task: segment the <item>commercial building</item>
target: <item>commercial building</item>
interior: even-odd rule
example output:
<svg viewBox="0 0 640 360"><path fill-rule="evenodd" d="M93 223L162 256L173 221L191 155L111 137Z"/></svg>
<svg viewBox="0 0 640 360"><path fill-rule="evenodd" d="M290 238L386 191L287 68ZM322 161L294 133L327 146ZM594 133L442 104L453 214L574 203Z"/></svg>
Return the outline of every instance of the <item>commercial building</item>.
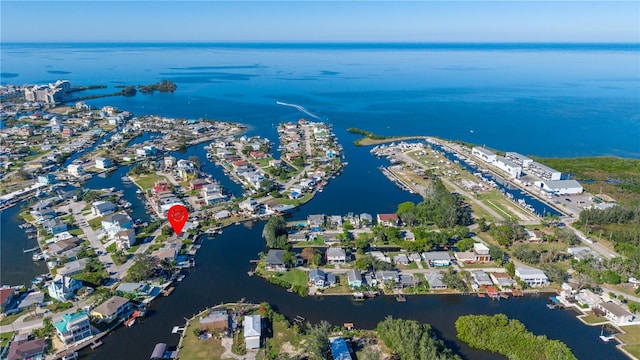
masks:
<svg viewBox="0 0 640 360"><path fill-rule="evenodd" d="M497 156L495 162L494 160L493 165L509 174L511 178L519 178L522 173L522 167L519 165L511 161L504 157Z"/></svg>
<svg viewBox="0 0 640 360"><path fill-rule="evenodd" d="M505 157L512 162L518 165L519 165L523 168L528 168L533 162L533 160L525 156L515 152L506 152Z"/></svg>
<svg viewBox="0 0 640 360"><path fill-rule="evenodd" d="M541 183L542 189L547 192L555 194L562 195L581 194L583 191L583 187L575 180L552 180L550 181L545 181Z"/></svg>
<svg viewBox="0 0 640 360"><path fill-rule="evenodd" d="M530 173L539 177L544 180L550 181L553 180L560 180L562 175L561 172L546 166L537 162L533 162L529 165L528 169Z"/></svg>
<svg viewBox="0 0 640 360"><path fill-rule="evenodd" d="M497 156L493 151L486 149L482 147L473 147L472 150L472 155L477 157L486 162L491 164L496 160Z"/></svg>

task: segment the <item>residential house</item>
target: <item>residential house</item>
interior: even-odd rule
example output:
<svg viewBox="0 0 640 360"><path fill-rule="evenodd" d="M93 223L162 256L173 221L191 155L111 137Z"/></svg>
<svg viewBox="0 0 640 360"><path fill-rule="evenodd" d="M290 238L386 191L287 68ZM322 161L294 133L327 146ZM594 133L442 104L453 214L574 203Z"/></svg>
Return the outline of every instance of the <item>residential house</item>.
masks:
<svg viewBox="0 0 640 360"><path fill-rule="evenodd" d="M151 253L151 256L155 258L159 261L172 260L176 259L176 257L178 253L178 249L173 247L167 247L160 249L156 250Z"/></svg>
<svg viewBox="0 0 640 360"><path fill-rule="evenodd" d="M317 232L322 231L322 229L325 225L325 215L321 214L323 215L309 215L307 218L307 223L311 230L311 231L315 231Z"/></svg>
<svg viewBox="0 0 640 360"><path fill-rule="evenodd" d="M102 227L105 233L110 237L114 237L116 233L122 230L127 229L133 229L133 224L132 220L128 214L117 213L103 219L101 222Z"/></svg>
<svg viewBox="0 0 640 360"><path fill-rule="evenodd" d="M352 360L352 357L349 351L349 347L347 345L346 341L341 337L335 337L329 339L332 358L335 360Z"/></svg>
<svg viewBox="0 0 640 360"><path fill-rule="evenodd" d="M333 264L346 263L347 259L346 253L344 249L337 247L331 247L326 249L326 259L328 264Z"/></svg>
<svg viewBox="0 0 640 360"><path fill-rule="evenodd" d="M53 219L57 216L55 211L52 209L42 209L44 210L36 211L31 211L30 213L34 218L36 222L41 224L45 221Z"/></svg>
<svg viewBox="0 0 640 360"><path fill-rule="evenodd" d="M13 288L2 288L4 289L0 289L0 313L5 313L8 309L9 306L15 295L15 292Z"/></svg>
<svg viewBox="0 0 640 360"><path fill-rule="evenodd" d="M116 242L116 246L118 250L126 250L130 248L134 245L136 241L136 237L134 229L124 229L117 232L114 236Z"/></svg>
<svg viewBox="0 0 640 360"><path fill-rule="evenodd" d="M604 313L604 316L608 319L614 324L619 326L627 324L633 321L634 315L626 309L619 305L612 302L601 302L596 305L597 309Z"/></svg>
<svg viewBox="0 0 640 360"><path fill-rule="evenodd" d="M326 275L327 283L330 287L336 286L335 285L337 281L335 274L331 273L327 273Z"/></svg>
<svg viewBox="0 0 640 360"><path fill-rule="evenodd" d="M338 215L333 215L329 217L329 219L330 225L333 227L338 227L342 226L343 221L342 220L342 216Z"/></svg>
<svg viewBox="0 0 640 360"><path fill-rule="evenodd" d="M323 288L326 284L326 275L322 270L318 269L314 269L309 272L309 282L319 288Z"/></svg>
<svg viewBox="0 0 640 360"><path fill-rule="evenodd" d="M382 225L385 226L391 226L393 227L398 226L399 222L399 218L398 218L397 214L377 214L377 222Z"/></svg>
<svg viewBox="0 0 640 360"><path fill-rule="evenodd" d="M79 273L84 270L88 262L89 258L81 258L83 259L76 260L71 262L65 263L63 267L57 270L57 274L65 276L70 277Z"/></svg>
<svg viewBox="0 0 640 360"><path fill-rule="evenodd" d="M86 312L83 311L78 313L64 314L62 316L62 320L54 323L57 333L61 340L67 347L75 344L81 341L87 340L93 337L89 320Z"/></svg>
<svg viewBox="0 0 640 360"><path fill-rule="evenodd" d="M394 257L394 263L397 265L408 266L410 261L409 260L406 254L399 254Z"/></svg>
<svg viewBox="0 0 640 360"><path fill-rule="evenodd" d="M144 283L139 282L137 283L121 283L116 289L116 294L123 295L127 295L139 297L140 296L145 296L154 297L158 295L162 289L158 286L154 286Z"/></svg>
<svg viewBox="0 0 640 360"><path fill-rule="evenodd" d="M50 173L48 173L44 175L39 175L37 178L39 184L51 185L56 183L56 179L54 174Z"/></svg>
<svg viewBox="0 0 640 360"><path fill-rule="evenodd" d="M201 331L205 331L211 334L227 333L229 329L230 318L227 310L221 310L217 311L210 311L208 315L199 319L199 328Z"/></svg>
<svg viewBox="0 0 640 360"><path fill-rule="evenodd" d="M409 230L405 230L401 231L401 236L404 241L415 241L415 236L413 232Z"/></svg>
<svg viewBox="0 0 640 360"><path fill-rule="evenodd" d="M451 257L449 253L445 251L429 251L431 252L426 252L421 255L427 263L428 263L430 267L442 267L449 266L451 261Z"/></svg>
<svg viewBox="0 0 640 360"><path fill-rule="evenodd" d="M372 215L367 213L363 213L361 214L360 215L360 226L362 226L366 227L372 224L373 224L373 216L370 216Z"/></svg>
<svg viewBox="0 0 640 360"><path fill-rule="evenodd" d="M489 254L490 250L487 246L483 244L478 242L479 243L474 243L473 248L474 252L476 255L476 262L488 262L492 259L491 258Z"/></svg>
<svg viewBox="0 0 640 360"><path fill-rule="evenodd" d="M65 302L70 299L74 296L76 291L83 287L82 282L70 277L57 274L53 281L50 282L48 286L48 292L51 298L55 299L61 302Z"/></svg>
<svg viewBox="0 0 640 360"><path fill-rule="evenodd" d="M166 180L157 180L154 185L152 189L153 194L157 195L161 195L171 193L171 188Z"/></svg>
<svg viewBox="0 0 640 360"><path fill-rule="evenodd" d="M245 344L247 350L251 350L260 348L260 340L262 327L261 326L261 319L260 315L246 315L243 322L243 327Z"/></svg>
<svg viewBox="0 0 640 360"><path fill-rule="evenodd" d="M470 272L473 280L472 286L476 291L479 287L488 286L492 286L493 282L490 277L487 273L481 270L475 270Z"/></svg>
<svg viewBox="0 0 640 360"><path fill-rule="evenodd" d="M391 263L391 258L385 255L383 252L379 251L370 251L369 254L370 255L375 259L379 261L388 262L386 263Z"/></svg>
<svg viewBox="0 0 640 360"><path fill-rule="evenodd" d="M42 225L47 232L54 235L63 232L67 231L67 224L56 218L48 220L42 222Z"/></svg>
<svg viewBox="0 0 640 360"><path fill-rule="evenodd" d="M110 323L119 318L123 318L129 315L132 309L131 304L128 299L118 296L114 296L109 299L97 307L92 310L91 315L98 322Z"/></svg>
<svg viewBox="0 0 640 360"><path fill-rule="evenodd" d="M398 283L399 281L399 272L394 270L390 270L392 271L379 271L375 273L376 279L380 282L386 283L393 282Z"/></svg>
<svg viewBox="0 0 640 360"><path fill-rule="evenodd" d="M359 270L351 269L347 271L347 275L348 283L351 288L358 288L362 286L362 276Z"/></svg>
<svg viewBox="0 0 640 360"><path fill-rule="evenodd" d="M171 168L175 166L176 164L176 158L171 156L166 156L168 157L164 157L164 167L167 168Z"/></svg>
<svg viewBox="0 0 640 360"><path fill-rule="evenodd" d="M108 201L97 201L92 203L91 210L94 215L99 216L103 216L101 217L114 213L116 209L114 204L112 202Z"/></svg>
<svg viewBox="0 0 640 360"><path fill-rule="evenodd" d="M41 306L44 301L45 295L42 291L34 291L33 292L29 292L22 296L18 301L17 309L21 311L25 309L34 307Z"/></svg>
<svg viewBox="0 0 640 360"><path fill-rule="evenodd" d="M70 164L67 168L68 173L73 176L78 177L80 177L84 175L84 168L82 165L76 164Z"/></svg>
<svg viewBox="0 0 640 360"><path fill-rule="evenodd" d="M412 287L417 285L418 283L417 279L412 275L410 274L403 274L399 275L399 284L403 287Z"/></svg>
<svg viewBox="0 0 640 360"><path fill-rule="evenodd" d="M575 300L581 305L592 309L596 307L596 305L602 301L599 295L594 294L591 290L587 289L583 289L578 292L575 296Z"/></svg>
<svg viewBox="0 0 640 360"><path fill-rule="evenodd" d="M594 252L591 248L584 246L580 247L569 247L567 250L568 253L573 256L576 260L580 261L590 259L590 258L594 259L598 259L599 258L598 254Z"/></svg>
<svg viewBox="0 0 640 360"><path fill-rule="evenodd" d="M239 207L241 211L246 212L244 213L252 214L258 211L260 204L254 199L250 197L245 200L239 203Z"/></svg>
<svg viewBox="0 0 640 360"><path fill-rule="evenodd" d="M427 281L431 290L440 290L447 289L447 285L443 282L443 274L440 272L430 272L425 274L426 281Z"/></svg>
<svg viewBox="0 0 640 360"><path fill-rule="evenodd" d="M298 233L289 234L288 237L288 241L290 242L294 242L307 241L307 233L305 232L296 232Z"/></svg>
<svg viewBox="0 0 640 360"><path fill-rule="evenodd" d="M25 339L15 340L11 342L6 357L7 360L44 360L46 357L46 338L38 338L31 340Z"/></svg>
<svg viewBox="0 0 640 360"><path fill-rule="evenodd" d="M282 272L286 271L286 265L283 259L283 257L285 250L270 249L267 254L265 265L265 269L269 271L278 271Z"/></svg>
<svg viewBox="0 0 640 360"><path fill-rule="evenodd" d="M510 277L507 273L501 272L493 272L495 273L490 273L490 277L494 284L500 287L501 288L508 288L513 287L516 283L514 279Z"/></svg>
<svg viewBox="0 0 640 360"><path fill-rule="evenodd" d="M525 282L528 286L532 287L536 287L545 286L549 285L549 281L548 277L544 273L544 272L538 269L529 268L521 267L516 267L515 274L521 281Z"/></svg>
<svg viewBox="0 0 640 360"><path fill-rule="evenodd" d="M95 160L95 167L99 169L107 169L112 167L113 166L110 159L102 157L97 157Z"/></svg>
<svg viewBox="0 0 640 360"><path fill-rule="evenodd" d="M49 244L47 252L54 255L59 255L72 249L78 247L78 243L79 239L75 238L69 238L71 239L61 240L57 241L54 243Z"/></svg>
<svg viewBox="0 0 640 360"><path fill-rule="evenodd" d="M189 189L192 190L199 190L203 188L207 183L208 182L204 179L194 179L189 182Z"/></svg>

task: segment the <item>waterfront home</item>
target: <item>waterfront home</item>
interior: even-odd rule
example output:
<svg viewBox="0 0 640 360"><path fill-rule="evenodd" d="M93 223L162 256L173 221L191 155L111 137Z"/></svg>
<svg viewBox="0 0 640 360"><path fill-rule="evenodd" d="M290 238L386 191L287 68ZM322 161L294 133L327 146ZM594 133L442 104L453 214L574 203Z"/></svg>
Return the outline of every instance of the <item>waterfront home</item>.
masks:
<svg viewBox="0 0 640 360"><path fill-rule="evenodd" d="M341 337L336 337L332 338L329 338L331 352L333 360L352 360L351 353L350 355L349 349L345 340Z"/></svg>
<svg viewBox="0 0 640 360"><path fill-rule="evenodd" d="M288 237L288 241L293 242L307 241L307 233L305 232L296 232L298 233L289 234Z"/></svg>
<svg viewBox="0 0 640 360"><path fill-rule="evenodd" d="M207 183L208 182L204 179L194 179L189 182L189 190L199 190L203 188Z"/></svg>
<svg viewBox="0 0 640 360"><path fill-rule="evenodd" d="M595 311L602 312L606 318L614 324L619 326L628 324L633 321L634 315L626 309L619 305L612 302L601 302L596 305Z"/></svg>
<svg viewBox="0 0 640 360"><path fill-rule="evenodd" d="M431 251L422 253L422 256L427 263L428 263L430 267L444 267L450 265L451 257L449 253L445 251Z"/></svg>
<svg viewBox="0 0 640 360"><path fill-rule="evenodd" d="M315 231L317 232L322 231L322 229L325 225L325 217L324 213L319 215L309 215L307 218L307 223L311 231Z"/></svg>
<svg viewBox="0 0 640 360"><path fill-rule="evenodd" d="M388 283L393 282L398 283L399 281L399 272L394 270L390 270L392 271L377 271L375 274L376 278L379 282Z"/></svg>
<svg viewBox="0 0 640 360"><path fill-rule="evenodd" d="M342 220L342 216L338 215L333 215L329 216L329 225L332 227L338 227L342 226L343 221Z"/></svg>
<svg viewBox="0 0 640 360"><path fill-rule="evenodd" d="M57 216L55 211L52 209L42 209L44 210L36 211L31 211L30 213L34 218L36 222L41 224L42 223L48 220L54 219Z"/></svg>
<svg viewBox="0 0 640 360"><path fill-rule="evenodd" d="M358 288L362 286L362 276L359 270L351 269L347 271L347 275L348 283L351 288Z"/></svg>
<svg viewBox="0 0 640 360"><path fill-rule="evenodd" d="M47 232L54 235L62 232L67 231L67 224L56 218L48 220L42 222L42 225Z"/></svg>
<svg viewBox="0 0 640 360"><path fill-rule="evenodd" d="M229 324L230 318L227 310L219 310L217 311L210 311L208 315L199 319L199 328L201 331L205 331L211 334L227 333L229 329Z"/></svg>
<svg viewBox="0 0 640 360"><path fill-rule="evenodd" d="M165 156L163 159L165 169L169 169L174 167L176 164L176 158L172 156Z"/></svg>
<svg viewBox="0 0 640 360"><path fill-rule="evenodd" d="M78 177L80 177L84 175L84 168L82 165L76 164L70 164L67 168L68 173L73 176Z"/></svg>
<svg viewBox="0 0 640 360"><path fill-rule="evenodd" d="M261 326L261 319L260 315L247 315L244 317L243 326L244 338L247 350L251 350L260 348Z"/></svg>
<svg viewBox="0 0 640 360"><path fill-rule="evenodd" d="M95 167L99 169L107 169L113 166L110 159L102 157L98 157L96 158L95 159Z"/></svg>
<svg viewBox="0 0 640 360"><path fill-rule="evenodd" d="M544 273L544 272L538 269L529 268L521 267L516 267L515 274L521 281L525 282L528 286L532 287L536 287L545 286L549 285L549 281L548 277Z"/></svg>
<svg viewBox="0 0 640 360"><path fill-rule="evenodd" d="M568 253L573 256L576 260L580 261L590 259L600 259L599 255L590 248L585 246L580 246L582 247L569 247L567 250Z"/></svg>
<svg viewBox="0 0 640 360"><path fill-rule="evenodd" d="M70 277L79 273L84 270L88 262L89 258L84 258L70 262L64 264L63 268L57 269L57 274L65 276Z"/></svg>
<svg viewBox="0 0 640 360"><path fill-rule="evenodd" d="M265 262L265 269L269 271L278 271L282 272L286 271L286 265L283 259L283 257L285 250L274 249L270 249L267 254Z"/></svg>
<svg viewBox="0 0 640 360"><path fill-rule="evenodd" d="M327 285L331 287L335 286L336 282L337 284L337 279L335 274L331 273L327 273L326 276L327 281Z"/></svg>
<svg viewBox="0 0 640 360"><path fill-rule="evenodd" d="M41 306L44 301L45 297L44 293L40 291L33 291L35 292L30 292L23 295L18 301L17 308L21 311L28 308L39 306Z"/></svg>
<svg viewBox="0 0 640 360"><path fill-rule="evenodd" d="M598 303L602 301L601 297L595 294L589 289L582 289L575 295L575 299L580 305L585 306L591 309L593 309Z"/></svg>
<svg viewBox="0 0 640 360"><path fill-rule="evenodd" d="M373 217L371 214L367 213L363 213L359 215L360 221L360 226L362 227L366 227L372 224L373 224Z"/></svg>
<svg viewBox="0 0 640 360"><path fill-rule="evenodd" d="M55 175L51 173L50 173L43 175L39 175L37 178L39 184L50 185L56 183Z"/></svg>
<svg viewBox="0 0 640 360"><path fill-rule="evenodd" d="M105 218L101 221L101 225L105 233L110 237L114 237L116 233L122 230L127 229L133 229L133 224L132 220L128 214L118 213L117 214L113 214Z"/></svg>
<svg viewBox="0 0 640 360"><path fill-rule="evenodd" d="M72 238L57 241L54 243L49 244L47 252L51 255L59 255L77 247L78 247L79 238L72 237Z"/></svg>
<svg viewBox="0 0 640 360"><path fill-rule="evenodd" d="M65 302L70 299L74 296L76 291L83 287L82 282L70 277L65 276L57 274L53 281L50 282L48 286L48 292L50 297L57 300L61 302Z"/></svg>
<svg viewBox="0 0 640 360"><path fill-rule="evenodd" d="M501 288L508 288L513 287L516 283L516 281L510 277L507 273L501 272L493 272L495 273L490 273L490 277L494 284L500 287Z"/></svg>
<svg viewBox="0 0 640 360"><path fill-rule="evenodd" d="M157 180L152 188L152 190L153 194L158 195L169 193L171 193L171 188L166 180Z"/></svg>
<svg viewBox="0 0 640 360"><path fill-rule="evenodd" d="M115 290L116 294L123 295L133 296L138 297L145 296L154 297L158 295L161 290L158 286L154 286L144 283L139 282L137 283L121 283Z"/></svg>
<svg viewBox="0 0 640 360"><path fill-rule="evenodd" d="M9 287L10 288L6 288L0 289L0 313L4 313L7 311L9 306L14 298L15 294L15 290L14 289Z"/></svg>
<svg viewBox="0 0 640 360"><path fill-rule="evenodd" d="M17 334L9 347L6 359L9 360L44 360L46 355L46 338L39 338L31 340L27 338L19 339Z"/></svg>
<svg viewBox="0 0 640 360"><path fill-rule="evenodd" d="M397 214L377 214L377 222L382 225L385 226L389 226L394 227L398 226L399 222L399 218L398 218Z"/></svg>
<svg viewBox="0 0 640 360"><path fill-rule="evenodd" d="M309 282L319 288L323 288L325 286L326 282L326 275L322 270L318 269L314 269L309 272Z"/></svg>
<svg viewBox="0 0 640 360"><path fill-rule="evenodd" d="M115 212L116 209L114 204L112 202L108 201L97 201L92 203L91 210L94 215L103 217L104 216L109 215Z"/></svg>
<svg viewBox="0 0 640 360"><path fill-rule="evenodd" d="M326 259L328 264L335 264L346 263L347 259L346 253L344 249L337 247L331 247L326 249Z"/></svg>
<svg viewBox="0 0 640 360"><path fill-rule="evenodd" d="M475 291L476 290L480 287L485 286L489 286L493 285L493 282L490 277L487 273L481 270L475 270L470 272L473 280L472 283L472 287Z"/></svg>
<svg viewBox="0 0 640 360"><path fill-rule="evenodd" d="M174 260L176 257L178 253L178 249L174 247L167 247L160 249L156 250L151 253L151 256L155 258L160 262L167 260Z"/></svg>
<svg viewBox="0 0 640 360"><path fill-rule="evenodd" d="M399 254L394 257L394 263L397 265L408 266L409 262L410 262L408 258L405 254Z"/></svg>
<svg viewBox="0 0 640 360"><path fill-rule="evenodd" d="M443 274L440 272L430 272L425 274L425 278L428 283L431 290L442 290L447 289L447 285L443 282Z"/></svg>
<svg viewBox="0 0 640 360"><path fill-rule="evenodd" d="M230 217L231 213L227 210L223 210L214 214L214 218L217 220L220 220L225 219Z"/></svg>
<svg viewBox="0 0 640 360"><path fill-rule="evenodd" d="M126 250L130 248L134 245L136 241L136 237L134 229L124 229L117 232L114 236L116 243L116 248L119 250Z"/></svg>
<svg viewBox="0 0 640 360"><path fill-rule="evenodd" d="M239 203L239 206L238 204L240 210L247 214L251 214L255 213L259 210L260 204L254 199L250 197L245 200Z"/></svg>
<svg viewBox="0 0 640 360"><path fill-rule="evenodd" d="M364 276L364 283L368 286L373 287L378 285L378 281L375 279L374 274L368 273L367 272Z"/></svg>
<svg viewBox="0 0 640 360"><path fill-rule="evenodd" d="M118 296L114 296L109 299L97 307L92 310L90 315L98 322L110 323L118 318L122 318L127 317L132 308L129 300L123 297Z"/></svg>
<svg viewBox="0 0 640 360"><path fill-rule="evenodd" d="M68 347L82 341L85 341L93 337L89 320L86 312L82 311L82 312L67 314L63 314L61 320L54 323L58 335L64 345Z"/></svg>

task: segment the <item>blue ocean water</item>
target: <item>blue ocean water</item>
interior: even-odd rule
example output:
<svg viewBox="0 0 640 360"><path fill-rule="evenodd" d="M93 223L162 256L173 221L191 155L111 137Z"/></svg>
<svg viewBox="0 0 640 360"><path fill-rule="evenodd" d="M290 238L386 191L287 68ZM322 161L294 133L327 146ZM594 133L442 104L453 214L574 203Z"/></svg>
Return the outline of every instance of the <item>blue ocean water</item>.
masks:
<svg viewBox="0 0 640 360"><path fill-rule="evenodd" d="M82 43L78 44L2 44L1 83L44 83L64 78L77 85L106 84L111 92L117 84L147 84L166 79L176 82L179 88L175 94L139 94L131 98L113 97L89 101L95 106L111 104L138 114L152 113L176 117L205 117L242 122L250 126L250 133L275 137L274 123L306 116L293 108L276 105L276 101L298 104L334 125L337 131L358 127L383 135L423 134L461 140L531 155L561 157L603 155L640 157L640 47L636 44L188 44L125 44Z"/></svg>

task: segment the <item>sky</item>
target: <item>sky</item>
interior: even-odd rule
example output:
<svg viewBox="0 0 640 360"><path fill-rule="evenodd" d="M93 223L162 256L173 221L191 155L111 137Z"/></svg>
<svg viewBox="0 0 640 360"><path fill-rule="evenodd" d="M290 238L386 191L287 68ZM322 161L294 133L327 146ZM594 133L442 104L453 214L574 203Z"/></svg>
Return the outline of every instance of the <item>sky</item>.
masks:
<svg viewBox="0 0 640 360"><path fill-rule="evenodd" d="M5 42L216 42L633 42L640 43L640 1L613 2L609 1L476 1L321 1L94 1L22 1L1 0L0 5L0 41Z"/></svg>

